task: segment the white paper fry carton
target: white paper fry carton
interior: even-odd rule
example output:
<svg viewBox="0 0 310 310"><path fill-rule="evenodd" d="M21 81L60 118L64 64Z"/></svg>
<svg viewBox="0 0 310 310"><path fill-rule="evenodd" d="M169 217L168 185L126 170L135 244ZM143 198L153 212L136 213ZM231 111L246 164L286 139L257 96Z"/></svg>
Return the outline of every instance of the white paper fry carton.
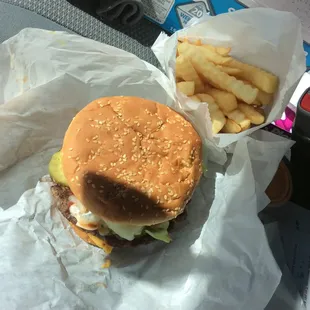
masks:
<svg viewBox="0 0 310 310"><path fill-rule="evenodd" d="M231 13L223 14L206 19L177 32L170 37L162 33L154 44L152 48L171 82L175 84L175 70L176 46L178 37L185 37L191 39L201 39L203 43L208 43L217 46L231 47L231 56L245 62L262 68L278 76L280 81L279 89L272 105L265 108L266 117L264 125L256 126L238 134L218 134L213 136L211 129L211 121L206 103L197 104L175 90L180 109L193 116L200 125L204 124L207 137L218 147L224 147L241 139L280 117L288 103L299 79L306 70L301 31L301 25L299 19L291 13L278 11L270 9L248 9Z"/></svg>

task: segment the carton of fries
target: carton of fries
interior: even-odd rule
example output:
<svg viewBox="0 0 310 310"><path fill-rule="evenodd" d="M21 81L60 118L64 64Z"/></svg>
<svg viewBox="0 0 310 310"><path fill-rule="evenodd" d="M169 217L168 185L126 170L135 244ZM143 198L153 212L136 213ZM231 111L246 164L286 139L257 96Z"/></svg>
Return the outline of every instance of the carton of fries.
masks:
<svg viewBox="0 0 310 310"><path fill-rule="evenodd" d="M162 33L153 46L153 50L176 90L176 109L196 121L200 128L203 123L205 132L201 133L214 145L221 148L235 142L277 119L280 118L300 78L306 69L302 41L300 20L291 13L277 11L270 9L248 9L211 17L177 32L170 37Z"/></svg>

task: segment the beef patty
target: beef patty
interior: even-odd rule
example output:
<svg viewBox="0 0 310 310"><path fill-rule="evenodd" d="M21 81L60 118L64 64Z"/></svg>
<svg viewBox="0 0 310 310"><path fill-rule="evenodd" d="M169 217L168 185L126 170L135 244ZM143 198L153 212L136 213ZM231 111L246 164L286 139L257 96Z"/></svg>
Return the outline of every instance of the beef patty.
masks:
<svg viewBox="0 0 310 310"><path fill-rule="evenodd" d="M51 188L51 191L54 198L54 203L56 207L68 221L75 225L77 224L76 218L71 215L69 209L69 196L73 195L69 187L63 186L58 184L54 184ZM131 241L124 239L115 234L111 234L109 235L103 236L99 234L98 230L92 231L86 230L79 227L80 229L97 237L103 240L111 246L114 247L134 247L143 244L147 244L156 240L149 235L145 234L138 237ZM186 210L184 212L174 219L170 220L169 224L168 231L171 231L176 223L185 219L187 215Z"/></svg>

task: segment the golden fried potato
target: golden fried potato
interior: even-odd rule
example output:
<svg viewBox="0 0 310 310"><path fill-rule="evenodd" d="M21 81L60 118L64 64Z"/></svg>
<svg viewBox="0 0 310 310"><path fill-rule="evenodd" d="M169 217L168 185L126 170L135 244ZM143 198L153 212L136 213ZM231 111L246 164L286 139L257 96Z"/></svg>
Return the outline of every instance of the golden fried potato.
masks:
<svg viewBox="0 0 310 310"><path fill-rule="evenodd" d="M197 53L199 51L203 58L212 62L219 65L222 65L228 62L231 58L232 57L225 57L218 54L209 49L205 48L201 46L196 46L186 42L178 44L178 51L180 55L184 55L185 56L190 57Z"/></svg>
<svg viewBox="0 0 310 310"><path fill-rule="evenodd" d="M176 76L177 78L181 78L185 81L194 81L195 85L195 93L204 91L205 86L195 70L189 59L188 59L183 55L181 55L176 58Z"/></svg>
<svg viewBox="0 0 310 310"><path fill-rule="evenodd" d="M252 104L259 105L267 105L271 103L273 98L273 94L269 94L261 90L259 90L258 93L256 102L255 102ZM250 83L250 82L246 80L242 80L245 84L254 86Z"/></svg>
<svg viewBox="0 0 310 310"><path fill-rule="evenodd" d="M265 119L264 115L259 112L252 106L248 105L244 103L239 103L238 105L238 109L245 114L246 117L250 120L252 124L259 125L263 123L264 123Z"/></svg>
<svg viewBox="0 0 310 310"><path fill-rule="evenodd" d="M221 131L224 133L237 133L241 132L241 126L239 125L234 121L228 118L227 117L225 125L222 129Z"/></svg>
<svg viewBox="0 0 310 310"><path fill-rule="evenodd" d="M278 88L279 81L278 77L273 74L262 69L245 63L239 61L231 57L226 63L222 63L230 67L237 68L241 70L240 77L251 82L254 86L265 92L269 94L275 93Z"/></svg>
<svg viewBox="0 0 310 310"><path fill-rule="evenodd" d="M232 120L239 125L240 125L241 129L241 130L245 130L249 128L250 128L251 122L243 112L238 109L235 110L231 112L224 112L224 113L228 118Z"/></svg>
<svg viewBox="0 0 310 310"><path fill-rule="evenodd" d="M246 84L239 80L223 72L218 68L211 62L207 61L202 53L198 49L197 52L190 55L190 60L198 74L202 75L210 84L215 85L219 88L227 91L232 93L239 99L247 103L251 104L256 98L258 93L258 89Z"/></svg>
<svg viewBox="0 0 310 310"><path fill-rule="evenodd" d="M179 43L183 43L184 42L195 45L200 46L202 45L201 39L191 38L183 37L179 37L178 39Z"/></svg>
<svg viewBox="0 0 310 310"><path fill-rule="evenodd" d="M219 107L211 96L207 94L197 94L195 95L190 97L192 100L197 101L206 102L208 105L208 107L212 124L212 132L215 134L219 133L225 124L226 123L226 119L224 114L223 113L219 108Z"/></svg>
<svg viewBox="0 0 310 310"><path fill-rule="evenodd" d="M216 49L217 53L223 56L228 56L231 50L231 48L229 47L216 47Z"/></svg>
<svg viewBox="0 0 310 310"><path fill-rule="evenodd" d="M225 66L219 65L216 66L221 69L224 72L230 75L234 76L238 76L241 72L241 70L237 68L233 68Z"/></svg>
<svg viewBox="0 0 310 310"><path fill-rule="evenodd" d="M208 94L212 96L215 100L219 107L223 112L230 112L236 109L237 109L237 101L236 97L232 94L226 91L217 89L215 88L211 88L210 90L209 88Z"/></svg>
<svg viewBox="0 0 310 310"><path fill-rule="evenodd" d="M268 105L272 103L273 98L273 94L269 94L261 90L258 93L257 100L263 105Z"/></svg>
<svg viewBox="0 0 310 310"><path fill-rule="evenodd" d="M222 47L218 47L208 44L202 44L202 47L209 49L209 50L218 54L222 56L228 56L231 50L231 48Z"/></svg>
<svg viewBox="0 0 310 310"><path fill-rule="evenodd" d="M177 41L185 43L184 42L192 44L197 46L201 46L210 50L222 56L228 56L231 50L231 48L230 47L214 46L211 44L206 44L202 43L201 39L191 39L184 37L179 37Z"/></svg>
<svg viewBox="0 0 310 310"><path fill-rule="evenodd" d="M215 104L208 104L209 108L210 116L212 123L212 132L215 134L219 133L225 125L226 123L226 119L222 111L218 108L216 109L214 105Z"/></svg>
<svg viewBox="0 0 310 310"><path fill-rule="evenodd" d="M194 81L185 81L177 83L177 88L184 94L188 96L190 96L194 95L195 91L195 85Z"/></svg>
<svg viewBox="0 0 310 310"><path fill-rule="evenodd" d="M202 101L200 102L204 102L216 104L214 99L211 95L203 93L199 94L196 94L196 96Z"/></svg>
<svg viewBox="0 0 310 310"><path fill-rule="evenodd" d="M198 96L194 95L188 97L190 98L190 99L197 102L201 102Z"/></svg>

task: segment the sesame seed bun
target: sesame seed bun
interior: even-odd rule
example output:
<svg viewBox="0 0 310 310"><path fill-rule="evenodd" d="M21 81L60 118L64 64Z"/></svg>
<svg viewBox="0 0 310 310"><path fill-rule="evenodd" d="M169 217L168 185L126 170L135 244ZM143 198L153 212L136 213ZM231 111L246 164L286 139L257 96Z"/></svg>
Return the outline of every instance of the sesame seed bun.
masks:
<svg viewBox="0 0 310 310"><path fill-rule="evenodd" d="M180 115L165 105L138 97L124 97L119 96L96 99L79 112L70 124L65 136L62 150L64 175L73 194L93 213L102 217L106 220L118 223L138 225L152 225L172 219L182 213L194 190L202 174L202 144L199 136L191 124Z"/></svg>

